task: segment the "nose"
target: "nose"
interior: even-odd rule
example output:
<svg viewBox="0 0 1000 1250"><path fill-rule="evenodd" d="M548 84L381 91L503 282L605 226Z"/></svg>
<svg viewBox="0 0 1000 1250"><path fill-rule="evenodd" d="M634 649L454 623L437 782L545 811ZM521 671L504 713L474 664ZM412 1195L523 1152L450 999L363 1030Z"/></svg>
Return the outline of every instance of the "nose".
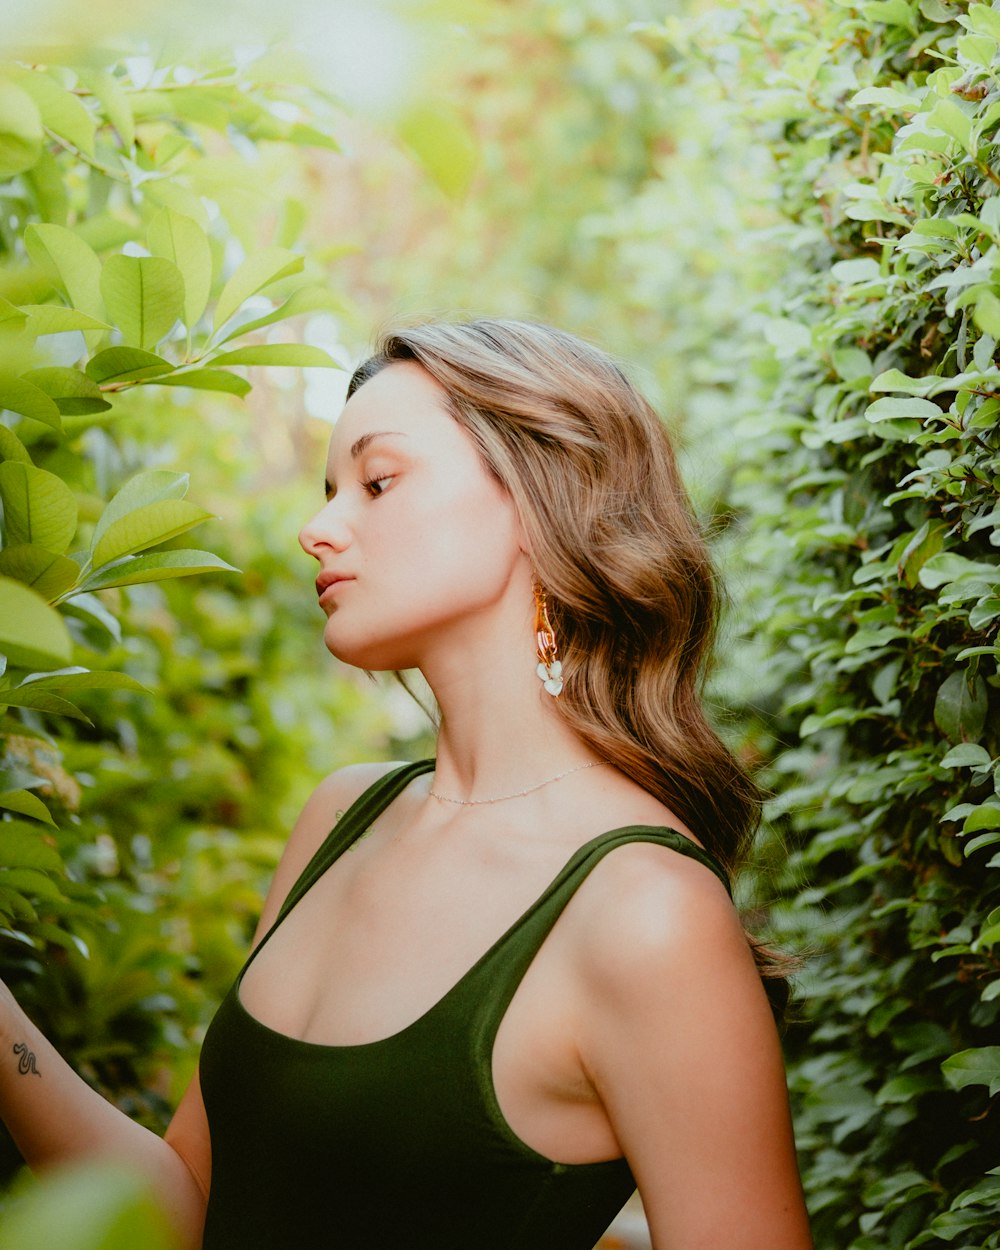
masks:
<svg viewBox="0 0 1000 1250"><path fill-rule="evenodd" d="M299 542L305 552L322 561L324 550L331 550L338 553L343 552L350 545L351 537L349 528L343 516L337 511L335 499L330 499L302 528L298 537Z"/></svg>

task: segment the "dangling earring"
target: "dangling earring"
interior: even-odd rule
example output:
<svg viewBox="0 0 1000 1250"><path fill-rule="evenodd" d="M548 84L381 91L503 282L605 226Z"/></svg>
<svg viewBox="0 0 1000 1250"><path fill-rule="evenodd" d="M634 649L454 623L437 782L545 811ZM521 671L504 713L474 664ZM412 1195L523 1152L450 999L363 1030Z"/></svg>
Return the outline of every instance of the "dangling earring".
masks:
<svg viewBox="0 0 1000 1250"><path fill-rule="evenodd" d="M559 695L563 688L562 665L558 657L558 651L552 625L548 615L546 594L540 583L535 582L534 586L535 610L535 628L538 663L536 671L546 691L554 697Z"/></svg>

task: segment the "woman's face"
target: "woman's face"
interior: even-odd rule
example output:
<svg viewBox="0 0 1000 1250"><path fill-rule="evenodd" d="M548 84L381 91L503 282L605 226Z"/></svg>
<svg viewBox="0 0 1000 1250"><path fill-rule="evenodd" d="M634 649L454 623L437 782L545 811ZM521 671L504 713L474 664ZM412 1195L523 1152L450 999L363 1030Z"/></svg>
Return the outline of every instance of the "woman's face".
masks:
<svg viewBox="0 0 1000 1250"><path fill-rule="evenodd" d="M334 429L327 464L327 502L299 533L300 544L319 561L318 599L328 618L323 638L329 650L344 662L371 670L401 669L422 666L428 647L468 644L513 585L520 590L527 568L519 522L509 496L485 468L471 439L447 411L444 391L418 364L400 361L383 369L353 393Z"/></svg>

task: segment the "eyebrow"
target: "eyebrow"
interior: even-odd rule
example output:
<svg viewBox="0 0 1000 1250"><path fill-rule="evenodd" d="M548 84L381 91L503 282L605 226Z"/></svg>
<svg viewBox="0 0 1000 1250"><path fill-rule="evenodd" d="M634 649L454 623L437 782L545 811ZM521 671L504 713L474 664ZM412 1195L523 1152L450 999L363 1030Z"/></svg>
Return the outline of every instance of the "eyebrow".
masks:
<svg viewBox="0 0 1000 1250"><path fill-rule="evenodd" d="M403 431L374 431L363 434L351 445L350 454L351 460L356 460L368 447L375 440L385 437L408 437ZM334 493L334 489L328 479L324 483L326 497L330 497Z"/></svg>

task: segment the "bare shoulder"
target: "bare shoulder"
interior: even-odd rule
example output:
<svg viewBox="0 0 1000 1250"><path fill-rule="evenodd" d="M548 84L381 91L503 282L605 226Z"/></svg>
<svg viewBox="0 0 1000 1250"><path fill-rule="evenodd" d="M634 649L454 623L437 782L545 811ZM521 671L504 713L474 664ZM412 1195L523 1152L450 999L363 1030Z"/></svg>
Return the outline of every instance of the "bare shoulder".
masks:
<svg viewBox="0 0 1000 1250"><path fill-rule="evenodd" d="M707 975L717 984L721 973L757 986L758 976L739 916L722 882L707 866L692 857L657 843L636 841L619 847L608 853L577 892L573 941L581 959L581 971L598 1001L621 1003L631 997L645 1002L653 984L661 991L667 978L679 990L683 984L699 985Z"/></svg>

